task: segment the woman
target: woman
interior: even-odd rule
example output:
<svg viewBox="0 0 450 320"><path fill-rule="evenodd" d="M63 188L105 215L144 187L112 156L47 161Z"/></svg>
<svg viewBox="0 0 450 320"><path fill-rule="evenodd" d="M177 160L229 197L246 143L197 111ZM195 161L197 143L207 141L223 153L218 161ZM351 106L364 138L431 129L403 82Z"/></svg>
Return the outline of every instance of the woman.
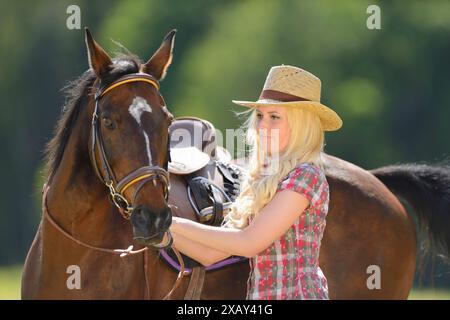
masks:
<svg viewBox="0 0 450 320"><path fill-rule="evenodd" d="M224 221L224 227L207 226L182 218L174 217L170 230L173 236L175 248L205 265L209 265L233 255L249 257L251 270L248 282L247 299L328 299L327 281L318 264L320 245L326 222L329 200L329 188L323 168L321 157L324 145L324 131L333 131L342 127L342 121L334 111L320 103L321 81L309 72L296 67L282 65L271 68L259 100L255 102L237 101L232 102L249 107L250 116L246 122L249 143L252 147L247 178L242 187L241 192Z"/></svg>

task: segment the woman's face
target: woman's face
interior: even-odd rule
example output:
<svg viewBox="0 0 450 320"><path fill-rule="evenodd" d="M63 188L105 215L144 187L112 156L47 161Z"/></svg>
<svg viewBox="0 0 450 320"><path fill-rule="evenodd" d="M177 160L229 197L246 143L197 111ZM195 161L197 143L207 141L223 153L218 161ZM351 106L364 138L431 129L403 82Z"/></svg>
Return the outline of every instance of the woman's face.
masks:
<svg viewBox="0 0 450 320"><path fill-rule="evenodd" d="M273 155L284 151L288 144L290 134L290 130L287 118L287 112L285 107L273 106L265 106L256 108L257 128L260 139L261 145L264 149L266 146L268 155Z"/></svg>

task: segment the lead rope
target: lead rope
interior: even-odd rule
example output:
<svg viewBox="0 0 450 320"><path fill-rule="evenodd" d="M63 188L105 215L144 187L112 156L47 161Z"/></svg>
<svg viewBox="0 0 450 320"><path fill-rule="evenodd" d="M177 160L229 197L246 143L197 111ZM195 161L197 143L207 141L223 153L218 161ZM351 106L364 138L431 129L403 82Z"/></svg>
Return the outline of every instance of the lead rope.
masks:
<svg viewBox="0 0 450 320"><path fill-rule="evenodd" d="M131 245L126 249L109 249L98 247L93 246L83 242L75 238L57 224L54 220L49 213L47 205L47 196L49 188L45 183L43 192L42 209L44 213L44 217L50 222L50 224L66 237L72 241L82 246L86 247L90 249L108 253L118 254L123 257L140 253L149 249L147 247L137 250L133 250L133 245Z"/></svg>
<svg viewBox="0 0 450 320"><path fill-rule="evenodd" d="M146 285L146 298L148 299L150 295L149 288L150 288L148 278L147 268L148 268L147 260L148 254L148 247L143 248L138 250L133 250L133 245L131 245L126 249L109 249L98 247L93 246L83 242L75 238L57 224L49 213L47 205L47 195L50 188L45 182L42 193L43 194L42 205L42 210L44 214L44 218L57 230L70 240L84 247L94 250L107 253L119 254L121 258L125 257L129 255L133 255L141 253L144 253L144 274ZM170 297L180 284L182 279L185 274L185 269L184 262L179 252L174 248L172 248L176 255L180 265L180 271L174 284L174 285L167 295L162 299L166 300L170 298Z"/></svg>
<svg viewBox="0 0 450 320"><path fill-rule="evenodd" d="M172 247L173 252L174 252L177 257L178 261L180 265L180 270L177 277L176 281L175 281L174 285L167 295L162 299L164 300L169 300L169 299L174 291L178 288L185 275L188 275L188 273L186 273L185 268L184 262L182 257L178 250Z"/></svg>

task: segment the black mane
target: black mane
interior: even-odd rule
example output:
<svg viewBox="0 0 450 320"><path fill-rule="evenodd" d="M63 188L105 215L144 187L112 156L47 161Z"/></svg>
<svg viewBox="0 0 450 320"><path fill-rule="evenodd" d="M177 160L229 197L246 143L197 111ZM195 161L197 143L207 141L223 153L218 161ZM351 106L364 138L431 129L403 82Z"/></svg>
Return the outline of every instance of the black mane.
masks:
<svg viewBox="0 0 450 320"><path fill-rule="evenodd" d="M54 137L47 143L45 151L46 171L49 182L59 166L67 143L73 128L79 117L83 99L88 95L94 82L97 78L92 69L85 71L77 80L71 82L63 89L66 96L66 101L61 114L54 131ZM123 54L116 57L110 71L102 80L102 84L108 84L127 74L138 72L141 63L136 56L129 54Z"/></svg>

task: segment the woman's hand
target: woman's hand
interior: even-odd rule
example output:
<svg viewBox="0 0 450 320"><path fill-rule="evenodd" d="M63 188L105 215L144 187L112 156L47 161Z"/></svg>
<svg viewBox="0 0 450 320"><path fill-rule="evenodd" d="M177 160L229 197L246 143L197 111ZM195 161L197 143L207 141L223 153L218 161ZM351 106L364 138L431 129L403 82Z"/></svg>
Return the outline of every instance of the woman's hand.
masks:
<svg viewBox="0 0 450 320"><path fill-rule="evenodd" d="M170 231L174 233L177 233L177 231L179 219L183 219L184 218L176 217L172 217L172 222L170 227Z"/></svg>

